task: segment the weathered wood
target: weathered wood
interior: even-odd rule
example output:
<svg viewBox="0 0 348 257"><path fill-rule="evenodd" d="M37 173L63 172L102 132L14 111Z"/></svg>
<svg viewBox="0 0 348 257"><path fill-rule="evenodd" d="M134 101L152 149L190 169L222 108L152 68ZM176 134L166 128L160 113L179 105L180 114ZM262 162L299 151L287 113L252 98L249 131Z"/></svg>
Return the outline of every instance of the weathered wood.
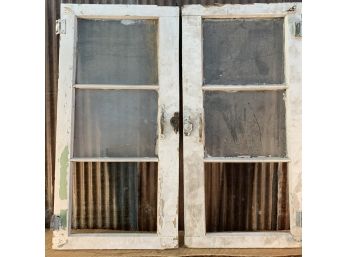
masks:
<svg viewBox="0 0 348 257"><path fill-rule="evenodd" d="M227 232L220 232L216 233L208 233L203 237L185 237L185 245L196 248L207 248L209 245L209 248L296 248L301 247L301 243L294 240L290 232Z"/></svg>
<svg viewBox="0 0 348 257"><path fill-rule="evenodd" d="M156 157L151 158L149 157L142 157L136 158L132 157L124 158L116 158L118 157L112 158L103 157L93 158L80 158L74 157L76 158L71 158L70 161L75 162L158 162L158 158Z"/></svg>
<svg viewBox="0 0 348 257"><path fill-rule="evenodd" d="M183 16L200 16L206 18L267 18L271 18L284 17L288 14L288 10L295 6L301 7L301 3L272 3L268 4L258 3L252 3L254 4L247 5L227 4L219 6L188 5L184 6L182 13Z"/></svg>
<svg viewBox="0 0 348 257"><path fill-rule="evenodd" d="M62 17L66 22L66 33L61 35L60 56L60 75L59 79L58 112L56 172L55 197L55 215L60 216L62 223L60 228L54 232L53 245L54 249L113 249L117 248L130 249L152 249L157 248L161 249L177 247L178 243L178 219L177 214L178 184L172 181L178 181L178 147L179 135L172 130L169 121L174 112L179 112L178 53L178 17L179 13L177 7L110 5L83 5L61 4ZM104 235L94 234L70 235L72 199L70 184L71 173L70 168L71 161L86 161L86 159L72 159L73 146L72 141L73 114L75 109L74 102L74 90L92 90L90 89L74 89L76 64L75 45L77 41L77 18L85 19L89 18L106 20L107 19L155 19L158 26L158 78L159 88L152 88L158 92L158 106L165 106L164 134L153 141L158 158L158 180L157 233L145 234L123 234L117 233ZM97 152L103 151L98 140L97 125L86 126L86 138L91 139L93 135L95 139L84 142L86 152L93 150ZM103 204L99 194L95 197L91 193L83 200L90 208L84 211L91 211L93 203ZM100 178L95 173L88 162L88 178L88 182L100 182ZM155 130L159 131L158 113L160 112L156 101L157 113L157 126ZM87 226L94 226L94 220L87 220ZM120 161L116 153L115 159L108 160L116 162ZM86 111L91 112L91 105L87 104ZM87 161L95 160L96 156L92 156ZM126 156L125 161L129 161L132 156ZM116 225L118 217L111 222ZM111 184L116 179L111 175ZM101 222L99 218L96 225L100 226ZM134 161L144 161L142 157ZM101 158L98 165L106 159ZM154 87L152 81L149 86ZM138 108L147 109L142 106ZM149 88L145 88L147 93Z"/></svg>
<svg viewBox="0 0 348 257"><path fill-rule="evenodd" d="M160 86L156 85L124 85L100 84L76 84L72 87L80 89L103 89L122 90L158 90Z"/></svg>
<svg viewBox="0 0 348 257"><path fill-rule="evenodd" d="M174 113L179 112L179 72L178 68L179 58L179 24L178 17L161 17L159 19L159 47L158 51L159 61L159 83L160 87L159 92L159 104L158 126L162 125L160 121L161 116L159 112L164 111L163 115L164 119L163 134L158 136L158 155L159 159L158 178L158 218L157 222L158 226L157 232L161 242L162 248L171 248L178 247L178 206L179 184L179 134L174 131L170 123L170 119L174 116ZM178 16L178 8L175 8Z"/></svg>
<svg viewBox="0 0 348 257"><path fill-rule="evenodd" d="M176 249L162 250L91 250L59 251L52 249L51 243L52 241L52 231L46 229L45 234L45 240L46 244L45 251L45 256L50 257L78 257L82 256L87 257L100 257L111 256L144 257L154 256L159 257L169 256L173 257L180 256L222 256L239 257L243 256L274 257L300 257L302 249L300 248L269 249L194 249L182 247ZM181 233L179 237L183 237L183 233Z"/></svg>
<svg viewBox="0 0 348 257"><path fill-rule="evenodd" d="M170 6L144 5L131 5L133 4L125 5L117 4L113 5L109 4L98 4L98 8L93 4L68 4L66 3L61 5L63 5L65 9L75 14L77 17L87 19L135 19L157 19L160 17L178 17L178 8Z"/></svg>
<svg viewBox="0 0 348 257"><path fill-rule="evenodd" d="M206 84L208 85L203 85L202 88L205 91L225 91L229 92L248 91L269 91L280 90L284 90L288 88L287 85L283 84L262 85L212 85Z"/></svg>
<svg viewBox="0 0 348 257"><path fill-rule="evenodd" d="M302 124L302 43L302 37L295 37L295 22L298 22L302 20L301 5L298 5L297 11L288 14L285 18L285 62L286 82L289 86L287 93L286 101L287 117L286 116L287 124L288 156L291 160L289 168L289 195L290 217L290 226L292 235L296 240L301 241L302 239L302 228L296 225L296 214L298 211L302 211Z"/></svg>
<svg viewBox="0 0 348 257"><path fill-rule="evenodd" d="M200 138L200 120L203 113L202 72L202 45L201 38L202 34L201 25L201 16L182 16L182 65L183 69L182 73L183 79L183 116L184 120L190 118L193 128L191 135L184 135L183 141L184 171L184 206L185 210L184 214L185 222L185 244L188 246L194 246L186 243L186 238L201 238L205 236L205 212L204 189L204 165L203 161L204 155L204 149L203 142Z"/></svg>
<svg viewBox="0 0 348 257"><path fill-rule="evenodd" d="M56 144L55 181L54 214L55 215L60 217L62 222L61 227L59 230L53 232L53 244L55 248L66 243L68 237L68 233L71 221L67 211L71 208L70 198L71 200L70 191L70 164L69 160L72 156L72 146L71 142L72 134L72 113L73 91L72 86L75 80L75 61L76 55L75 51L76 33L75 29L76 25L76 19L73 13L70 12L65 9L61 9L61 17L65 19L67 25L65 34L60 35L59 74L58 86L57 117Z"/></svg>
<svg viewBox="0 0 348 257"><path fill-rule="evenodd" d="M243 157L205 157L204 160L205 163L217 163L215 162L222 163L261 163L265 162L267 163L286 162L290 162L290 160L289 158L269 157L254 157L247 156Z"/></svg>
<svg viewBox="0 0 348 257"><path fill-rule="evenodd" d="M190 247L208 248L213 247L219 248L280 247L300 247L301 243L297 240L301 237L300 229L294 226L295 215L293 211L300 209L300 176L301 172L300 163L301 158L300 123L301 111L300 80L301 76L300 67L300 51L301 39L293 37L292 25L295 20L300 18L301 12L301 3L280 3L272 4L233 5L213 6L192 5L183 7L183 92L184 118L189 116L193 126L193 130L190 136L184 137L184 155L185 227L185 244ZM202 29L202 22L204 18L214 19L249 18L257 19L264 18L284 18L284 38L285 80L278 78L277 85L271 84L261 85L262 90L270 85L269 90L287 90L285 101L286 112L286 124L287 128L286 141L288 158L278 159L283 162L289 162L289 184L291 232L245 233L205 233L205 204L201 201L204 197L203 163L219 161L218 157L212 158L208 156L206 161L203 157L203 145L208 139L205 132L202 139L199 135L200 127L199 120L196 116L203 116L207 122L202 106L203 102L202 91L209 92L215 91L226 92L243 91L243 86L239 82L234 89L232 83L226 83L226 90L223 85L209 83L202 87L203 83ZM260 192L248 192L248 200L256 201ZM254 183L260 188L262 179L255 170ZM262 91L247 83L245 91ZM253 224L257 224L257 213L252 213L250 218ZM266 186L268 180L274 180L274 177L263 177ZM274 203L263 201L262 208ZM265 162L267 158L261 156L259 162ZM252 227L250 222L248 226L255 230L259 227ZM285 157L283 150L281 155ZM272 217L276 216L273 211ZM272 192L276 189L272 187ZM264 191L263 195L268 192Z"/></svg>

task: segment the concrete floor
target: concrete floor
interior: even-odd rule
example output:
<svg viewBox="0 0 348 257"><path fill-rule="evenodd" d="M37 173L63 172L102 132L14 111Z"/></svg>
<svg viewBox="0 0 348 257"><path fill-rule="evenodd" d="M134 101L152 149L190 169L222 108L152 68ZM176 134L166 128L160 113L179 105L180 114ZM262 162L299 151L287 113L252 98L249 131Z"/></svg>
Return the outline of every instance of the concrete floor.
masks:
<svg viewBox="0 0 348 257"><path fill-rule="evenodd" d="M301 257L301 249L192 249L181 247L177 249L167 250L52 250L51 246L52 236L52 231L46 229L45 234L46 257L100 257L123 256L151 257L160 256L196 256L194 257L203 256L226 256L235 257L239 256L258 257Z"/></svg>

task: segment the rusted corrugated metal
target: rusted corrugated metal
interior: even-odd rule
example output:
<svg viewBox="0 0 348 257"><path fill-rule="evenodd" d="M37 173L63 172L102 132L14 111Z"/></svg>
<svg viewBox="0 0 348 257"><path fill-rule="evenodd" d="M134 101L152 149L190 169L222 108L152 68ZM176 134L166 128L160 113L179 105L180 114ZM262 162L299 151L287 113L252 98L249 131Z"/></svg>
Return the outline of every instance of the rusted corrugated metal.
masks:
<svg viewBox="0 0 348 257"><path fill-rule="evenodd" d="M72 229L103 229L133 231L156 231L157 211L157 171L158 167L157 163L95 163L87 162L89 163L75 163L72 181L73 181Z"/></svg>
<svg viewBox="0 0 348 257"><path fill-rule="evenodd" d="M46 227L49 227L50 218L53 212L53 200L55 152L55 139L56 117L57 92L58 70L58 56L59 46L58 41L59 37L55 33L55 20L60 18L60 1L56 0L46 0L46 68L45 97L46 110L45 133L46 140L45 149L45 177L46 181L45 192L45 204L46 208L45 219ZM164 0L63 0L62 3L93 4L132 4L180 6L184 5L193 4L213 5L216 4L240 4L263 3L286 2L302 2L298 0L250 0ZM179 213L179 229L183 231L183 203L182 162L180 165L180 180ZM181 139L180 156L182 156L182 137ZM104 192L100 187L97 191ZM98 186L103 187L102 183ZM210 187L206 190L212 190ZM154 226L146 224L145 226ZM262 183L259 187L264 186ZM218 180L218 177L213 178ZM155 199L150 200L154 201Z"/></svg>
<svg viewBox="0 0 348 257"><path fill-rule="evenodd" d="M59 50L58 37L55 33L55 21L60 15L60 5L59 1L48 0L46 1L45 38L45 63L46 61L45 70L45 221L46 227L49 227L51 215L53 214L54 190L54 173L55 159L56 113L57 97L58 75L58 54Z"/></svg>
<svg viewBox="0 0 348 257"><path fill-rule="evenodd" d="M287 173L287 163L205 163L205 182L206 224L207 232L238 231L256 231L279 230L289 230L289 213Z"/></svg>

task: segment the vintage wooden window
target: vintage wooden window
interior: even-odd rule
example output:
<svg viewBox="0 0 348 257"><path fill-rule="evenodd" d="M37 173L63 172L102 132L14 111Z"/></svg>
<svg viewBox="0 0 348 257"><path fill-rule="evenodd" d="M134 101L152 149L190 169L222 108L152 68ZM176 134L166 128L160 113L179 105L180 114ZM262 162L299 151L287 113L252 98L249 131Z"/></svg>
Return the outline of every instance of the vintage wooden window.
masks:
<svg viewBox="0 0 348 257"><path fill-rule="evenodd" d="M300 222L301 206L301 38L297 35L301 18L301 4L287 3L273 4L231 5L205 7L198 5L185 6L182 11L183 104L184 154L185 244L190 247L209 248L236 248L297 247L301 245L301 226Z"/></svg>
<svg viewBox="0 0 348 257"><path fill-rule="evenodd" d="M179 81L178 60L179 32L178 7L171 7L116 5L87 5L61 4L60 37L60 50L56 160L54 221L56 228L54 232L53 247L57 249L112 249L121 248L125 249L168 248L178 247L178 219L177 214L178 184L178 157L179 135L176 127L170 123L170 118L178 116L179 106ZM90 219L91 212L96 219Z"/></svg>

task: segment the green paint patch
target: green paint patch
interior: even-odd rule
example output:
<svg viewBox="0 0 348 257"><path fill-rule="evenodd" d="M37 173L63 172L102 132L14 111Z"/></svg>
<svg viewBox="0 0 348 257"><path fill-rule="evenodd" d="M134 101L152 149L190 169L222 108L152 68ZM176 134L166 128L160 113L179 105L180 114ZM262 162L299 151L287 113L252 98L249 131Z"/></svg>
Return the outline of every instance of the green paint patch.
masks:
<svg viewBox="0 0 348 257"><path fill-rule="evenodd" d="M68 164L68 147L66 146L62 152L60 158L60 181L59 196L61 200L63 200L67 199L67 182Z"/></svg>
<svg viewBox="0 0 348 257"><path fill-rule="evenodd" d="M59 217L60 215L61 226L62 228L66 228L67 224L67 210L60 210L60 213Z"/></svg>

